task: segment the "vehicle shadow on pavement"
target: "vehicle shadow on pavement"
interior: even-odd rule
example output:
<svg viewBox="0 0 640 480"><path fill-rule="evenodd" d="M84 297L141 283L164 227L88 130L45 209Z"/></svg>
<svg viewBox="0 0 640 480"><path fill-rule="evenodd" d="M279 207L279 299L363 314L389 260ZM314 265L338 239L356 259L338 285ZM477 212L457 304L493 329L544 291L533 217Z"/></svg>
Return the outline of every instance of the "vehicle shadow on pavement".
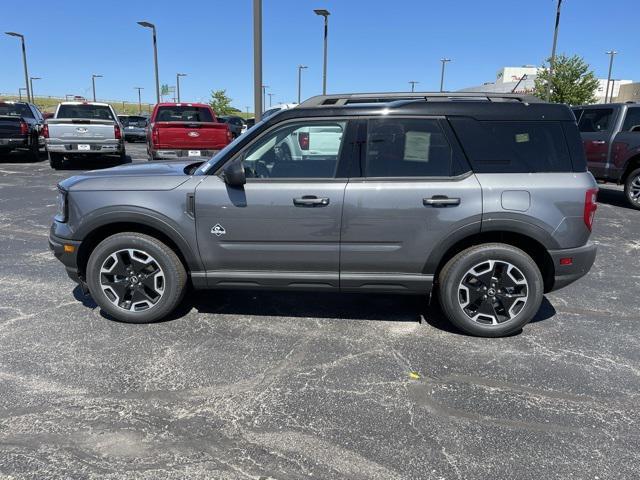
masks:
<svg viewBox="0 0 640 480"><path fill-rule="evenodd" d="M98 159L69 160L65 160L64 165L60 170L63 171L76 171L80 170L84 171L89 170L107 168L128 164L132 163L132 159L128 154L124 162L115 157L105 157Z"/></svg>
<svg viewBox="0 0 640 480"><path fill-rule="evenodd" d="M23 164L38 163L47 160L47 154L44 152L40 152L39 157L37 160L32 157L28 154L20 152L14 152L8 153L0 154L0 164L5 163L18 163Z"/></svg>
<svg viewBox="0 0 640 480"><path fill-rule="evenodd" d="M628 202L623 191L619 190L606 188L602 188L602 185L599 185L599 190L597 198L597 202L617 207L628 209L635 210Z"/></svg>

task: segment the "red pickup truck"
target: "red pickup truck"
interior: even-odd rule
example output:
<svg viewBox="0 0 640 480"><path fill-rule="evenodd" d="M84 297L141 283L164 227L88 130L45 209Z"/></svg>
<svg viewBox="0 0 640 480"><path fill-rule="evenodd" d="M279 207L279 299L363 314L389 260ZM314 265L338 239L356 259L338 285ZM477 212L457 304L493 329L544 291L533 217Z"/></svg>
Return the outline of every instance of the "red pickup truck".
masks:
<svg viewBox="0 0 640 480"><path fill-rule="evenodd" d="M155 106L152 114L147 132L147 149L150 160L205 156L209 157L229 144L232 139L231 133L227 124L217 121L215 114L209 105L197 103L160 103Z"/></svg>

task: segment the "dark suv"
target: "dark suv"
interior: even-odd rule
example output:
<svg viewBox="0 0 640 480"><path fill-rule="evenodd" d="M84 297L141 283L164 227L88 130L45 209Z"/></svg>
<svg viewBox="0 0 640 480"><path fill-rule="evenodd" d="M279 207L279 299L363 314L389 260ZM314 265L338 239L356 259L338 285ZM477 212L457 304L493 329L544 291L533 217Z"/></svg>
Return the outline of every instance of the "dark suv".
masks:
<svg viewBox="0 0 640 480"><path fill-rule="evenodd" d="M429 299L435 291L446 316L459 328L474 335L501 336L518 330L536 315L545 292L561 288L588 273L597 251L589 241L595 209L596 183L587 168L574 115L568 107L516 95L399 93L317 96L296 107L268 117L208 161L137 164L78 175L59 183L58 212L51 230L50 245L72 278L88 289L95 301L111 316L126 322L149 322L163 318L179 304L188 282L195 288L238 289L272 289L417 294Z"/></svg>

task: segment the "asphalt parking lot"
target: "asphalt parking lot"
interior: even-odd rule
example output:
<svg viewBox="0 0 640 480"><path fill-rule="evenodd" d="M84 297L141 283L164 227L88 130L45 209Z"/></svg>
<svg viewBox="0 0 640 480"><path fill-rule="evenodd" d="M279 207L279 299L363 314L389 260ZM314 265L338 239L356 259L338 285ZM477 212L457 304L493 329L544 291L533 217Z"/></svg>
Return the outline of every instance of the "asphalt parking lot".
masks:
<svg viewBox="0 0 640 480"><path fill-rule="evenodd" d="M548 295L535 321L518 334L504 339L473 338L453 331L423 299L393 296L235 292L190 293L180 318L152 325L129 325L105 319L90 298L84 298L49 251L47 240L57 181L86 169L85 164L54 173L46 160L33 164L13 155L0 159L0 474L9 478L69 478L376 479L575 479L638 478L640 462L640 213L625 206L620 188L603 186L594 234L600 251L591 275L561 291ZM144 145L127 145L134 161L144 161Z"/></svg>

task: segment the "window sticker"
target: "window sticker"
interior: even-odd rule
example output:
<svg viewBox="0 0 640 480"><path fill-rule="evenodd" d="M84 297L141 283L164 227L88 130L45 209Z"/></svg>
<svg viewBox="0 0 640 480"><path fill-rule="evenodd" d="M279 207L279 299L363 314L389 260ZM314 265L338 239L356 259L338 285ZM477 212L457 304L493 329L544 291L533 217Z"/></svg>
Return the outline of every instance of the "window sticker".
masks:
<svg viewBox="0 0 640 480"><path fill-rule="evenodd" d="M404 160L411 161L416 161L429 162L428 154L429 152L431 132L411 131L407 131L405 137Z"/></svg>
<svg viewBox="0 0 640 480"><path fill-rule="evenodd" d="M515 139L516 143L525 143L530 141L530 138L529 133L520 133L515 135Z"/></svg>

